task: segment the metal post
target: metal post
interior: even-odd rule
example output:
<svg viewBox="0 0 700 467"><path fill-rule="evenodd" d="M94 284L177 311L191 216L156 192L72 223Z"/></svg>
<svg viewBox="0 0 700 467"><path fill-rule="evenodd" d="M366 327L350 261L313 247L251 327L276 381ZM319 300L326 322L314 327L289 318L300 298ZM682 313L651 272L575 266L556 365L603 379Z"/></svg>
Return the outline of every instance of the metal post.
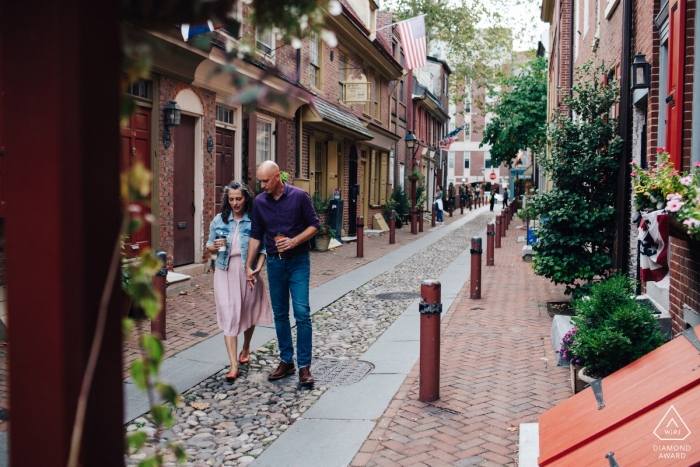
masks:
<svg viewBox="0 0 700 467"><path fill-rule="evenodd" d="M449 206L449 217L453 217L453 211L454 207L451 198L448 202Z"/></svg>
<svg viewBox="0 0 700 467"><path fill-rule="evenodd" d="M164 251L157 251L155 254L161 263L162 267L155 275L153 279L153 287L160 295L161 310L156 317L151 320L151 333L157 336L162 340L166 340L166 295L167 261L167 253Z"/></svg>
<svg viewBox="0 0 700 467"><path fill-rule="evenodd" d="M487 251L486 266L494 266L494 247L495 227L494 223L488 223L487 226Z"/></svg>
<svg viewBox="0 0 700 467"><path fill-rule="evenodd" d="M460 214L463 215L464 213L464 204L465 204L464 200L460 195Z"/></svg>
<svg viewBox="0 0 700 467"><path fill-rule="evenodd" d="M423 208L422 207L418 209L418 220L419 232L423 232L423 228L424 220L423 216L424 214Z"/></svg>
<svg viewBox="0 0 700 467"><path fill-rule="evenodd" d="M433 229L436 225L436 210L434 207L431 212L431 227L433 227Z"/></svg>
<svg viewBox="0 0 700 467"><path fill-rule="evenodd" d="M421 284L421 302L419 306L420 318L420 364L419 387L419 400L423 402L429 402L437 400L439 396L440 364L440 315L442 311L441 296L441 282L434 280L424 280Z"/></svg>
<svg viewBox="0 0 700 467"><path fill-rule="evenodd" d="M389 244L395 244L395 223L396 213L393 209L390 214L389 223L390 233L389 240Z"/></svg>
<svg viewBox="0 0 700 467"><path fill-rule="evenodd" d="M495 225L496 225L495 234L495 248L501 248L501 236L502 225L501 218L500 216L496 216Z"/></svg>
<svg viewBox="0 0 700 467"><path fill-rule="evenodd" d="M506 221L506 217L504 212L500 212L502 213L499 215L501 222L501 229L500 231L501 237L505 237L507 228Z"/></svg>
<svg viewBox="0 0 700 467"><path fill-rule="evenodd" d="M356 224L357 236L357 255L356 257L360 258L364 258L363 252L364 230L364 216L357 216Z"/></svg>
<svg viewBox="0 0 700 467"><path fill-rule="evenodd" d="M505 210L505 214L506 218L505 220L506 230L507 231L509 227L511 217L510 214L510 206L507 206Z"/></svg>
<svg viewBox="0 0 700 467"><path fill-rule="evenodd" d="M482 239L479 237L473 237L471 241L471 247L470 251L471 255L471 262L470 299L481 299L481 262L483 250L482 249Z"/></svg>
<svg viewBox="0 0 700 467"><path fill-rule="evenodd" d="M416 235L417 235L417 214L418 208L414 207L411 213L411 234Z"/></svg>

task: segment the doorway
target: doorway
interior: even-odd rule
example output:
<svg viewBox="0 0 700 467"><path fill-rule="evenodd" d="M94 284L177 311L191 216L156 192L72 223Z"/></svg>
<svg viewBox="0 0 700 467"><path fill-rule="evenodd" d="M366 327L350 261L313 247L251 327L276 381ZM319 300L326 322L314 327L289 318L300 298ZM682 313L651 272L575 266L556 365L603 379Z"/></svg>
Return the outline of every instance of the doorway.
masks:
<svg viewBox="0 0 700 467"><path fill-rule="evenodd" d="M175 267L193 263L194 259L195 195L194 169L195 161L195 117L182 115L180 126L175 127L174 144L174 166L173 189L174 242L173 263Z"/></svg>
<svg viewBox="0 0 700 467"><path fill-rule="evenodd" d="M221 210L222 191L230 182L234 180L234 153L235 131L221 128L216 128L216 167L215 182L216 188L215 193L215 212L220 214Z"/></svg>
<svg viewBox="0 0 700 467"><path fill-rule="evenodd" d="M151 169L151 161L150 152L151 141L150 137L151 131L151 108L137 106L136 110L121 129L121 149L122 153L120 164L122 170L133 167L139 161L149 172ZM126 237L124 247L126 257L130 258L138 256L143 249L151 246L151 226L150 222L144 222L140 229ZM144 215L150 214L150 202L140 203Z"/></svg>
<svg viewBox="0 0 700 467"><path fill-rule="evenodd" d="M357 204L359 189L359 185L357 184L358 158L356 147L353 144L350 149L349 168L349 172L348 177L349 181L348 192L349 190L348 218L348 236L355 236L357 231L356 232Z"/></svg>

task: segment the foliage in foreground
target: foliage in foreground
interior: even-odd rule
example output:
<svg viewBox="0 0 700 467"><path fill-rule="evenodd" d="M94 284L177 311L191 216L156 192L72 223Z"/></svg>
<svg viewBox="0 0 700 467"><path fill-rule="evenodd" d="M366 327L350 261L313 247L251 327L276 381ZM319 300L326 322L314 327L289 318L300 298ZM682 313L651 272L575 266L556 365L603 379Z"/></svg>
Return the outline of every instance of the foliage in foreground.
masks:
<svg viewBox="0 0 700 467"><path fill-rule="evenodd" d="M553 129L550 134L552 146L551 156L540 160L541 164L556 185L549 191L532 197L532 210L542 221L537 234L538 240L533 247L536 254L533 260L535 273L551 279L555 284L566 284L566 293L577 297L584 293L595 276L607 277L612 264L611 255L615 239L615 207L617 161L623 144L617 133L618 119L609 117L609 111L618 101L619 90L615 82L604 85L598 82L604 71L603 66L594 67L592 61L577 69L577 83L571 97L563 100L573 112L574 119L563 113L556 113L553 122Z"/></svg>
<svg viewBox="0 0 700 467"><path fill-rule="evenodd" d="M635 284L624 275L615 275L590 287L590 296L583 297L572 302L577 314L571 319L576 328L573 344L569 345L570 352L577 363L586 367L589 372L598 377L604 377L611 374L664 344L657 319L652 315L646 306L636 300L634 293Z"/></svg>

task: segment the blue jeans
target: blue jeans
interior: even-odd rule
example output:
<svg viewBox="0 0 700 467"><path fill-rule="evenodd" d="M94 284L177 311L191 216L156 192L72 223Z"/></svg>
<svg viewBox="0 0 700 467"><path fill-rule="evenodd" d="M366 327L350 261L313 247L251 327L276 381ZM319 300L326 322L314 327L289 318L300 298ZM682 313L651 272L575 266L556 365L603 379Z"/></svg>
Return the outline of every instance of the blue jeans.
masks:
<svg viewBox="0 0 700 467"><path fill-rule="evenodd" d="M439 209L438 210L437 203L436 204L435 202L434 207L436 211L436 221L439 222L444 222L443 217L443 211Z"/></svg>
<svg viewBox="0 0 700 467"><path fill-rule="evenodd" d="M280 259L272 255L267 257L267 270L270 295L279 347L281 360L287 363L294 363L294 348L289 316L289 296L291 292L293 309L297 330L297 363L300 368L310 365L312 356L312 330L309 301L310 263L310 255L306 253L287 259Z"/></svg>

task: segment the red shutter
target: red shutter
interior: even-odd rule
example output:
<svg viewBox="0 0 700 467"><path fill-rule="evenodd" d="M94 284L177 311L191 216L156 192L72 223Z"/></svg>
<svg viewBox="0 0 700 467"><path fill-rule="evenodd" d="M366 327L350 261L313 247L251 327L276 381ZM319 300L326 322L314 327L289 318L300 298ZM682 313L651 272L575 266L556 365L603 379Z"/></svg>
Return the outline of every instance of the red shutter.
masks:
<svg viewBox="0 0 700 467"><path fill-rule="evenodd" d="M5 204L5 200L2 180L3 182L4 168L3 170L4 154L4 142L2 128L3 99L3 91L0 87L0 218L4 218ZM0 80L1 85L2 80Z"/></svg>
<svg viewBox="0 0 700 467"><path fill-rule="evenodd" d="M257 159L256 155L257 129L257 114L250 114L248 120L248 141L247 148L248 152L247 157L247 167L246 182L251 189L255 189L257 164L256 163Z"/></svg>
<svg viewBox="0 0 700 467"><path fill-rule="evenodd" d="M276 137L276 163L278 164L280 171L287 171L288 165L288 156L287 152L288 146L288 122L281 120L277 120Z"/></svg>
<svg viewBox="0 0 700 467"><path fill-rule="evenodd" d="M683 127L683 97L684 82L683 78L685 61L685 10L686 4L685 0L678 0L670 6L669 21L669 54L667 108L667 127L666 148L670 155L670 159L678 170L681 170Z"/></svg>

